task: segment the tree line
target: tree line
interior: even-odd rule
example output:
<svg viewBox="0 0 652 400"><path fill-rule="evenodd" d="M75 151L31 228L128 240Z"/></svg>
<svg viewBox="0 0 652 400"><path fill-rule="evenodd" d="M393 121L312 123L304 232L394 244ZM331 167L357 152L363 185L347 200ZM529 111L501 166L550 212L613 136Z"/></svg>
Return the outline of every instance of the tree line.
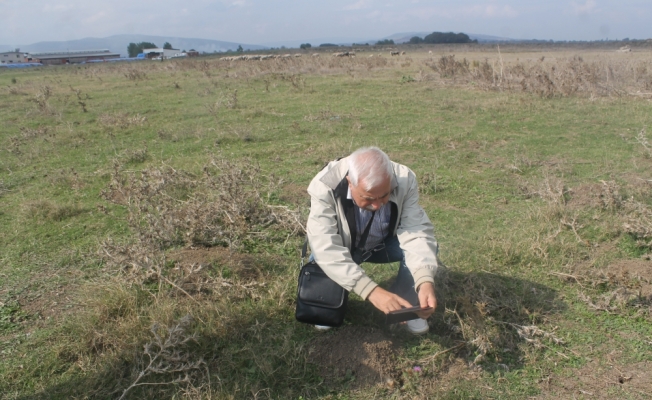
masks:
<svg viewBox="0 0 652 400"><path fill-rule="evenodd" d="M146 49L158 48L158 46L153 43L149 42L142 42L136 43L130 42L127 49L129 57L135 57ZM172 45L168 42L164 42L163 49L173 49Z"/></svg>
<svg viewBox="0 0 652 400"><path fill-rule="evenodd" d="M467 34L463 33L457 33L449 32L445 33L441 32L434 32L422 38L418 36L412 37L409 42L411 44L418 44L422 43L435 44L441 44L464 43L477 43L477 40L471 40Z"/></svg>

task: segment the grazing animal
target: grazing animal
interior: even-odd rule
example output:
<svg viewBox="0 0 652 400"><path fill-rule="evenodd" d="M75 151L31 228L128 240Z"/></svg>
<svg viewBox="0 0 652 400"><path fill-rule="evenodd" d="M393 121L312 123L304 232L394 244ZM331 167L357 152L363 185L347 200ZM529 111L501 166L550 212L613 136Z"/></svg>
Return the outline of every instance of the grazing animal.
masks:
<svg viewBox="0 0 652 400"><path fill-rule="evenodd" d="M391 51L390 54L392 56L399 56L400 54L400 52L398 51Z"/></svg>

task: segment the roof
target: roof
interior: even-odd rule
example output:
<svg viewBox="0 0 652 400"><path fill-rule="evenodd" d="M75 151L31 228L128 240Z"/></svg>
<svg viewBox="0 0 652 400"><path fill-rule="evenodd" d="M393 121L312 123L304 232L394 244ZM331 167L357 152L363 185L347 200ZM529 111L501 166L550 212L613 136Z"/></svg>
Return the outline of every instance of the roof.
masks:
<svg viewBox="0 0 652 400"><path fill-rule="evenodd" d="M119 57L120 55L117 53L112 53L106 49L100 50L92 50L78 51L56 52L30 53L31 56L36 58L43 59L70 58L81 57L109 56Z"/></svg>

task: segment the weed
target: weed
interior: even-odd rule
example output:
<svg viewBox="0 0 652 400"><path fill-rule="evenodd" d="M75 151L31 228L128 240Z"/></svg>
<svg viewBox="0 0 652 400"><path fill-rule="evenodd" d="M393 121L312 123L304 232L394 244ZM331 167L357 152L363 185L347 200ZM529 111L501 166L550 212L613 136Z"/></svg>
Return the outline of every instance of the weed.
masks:
<svg viewBox="0 0 652 400"><path fill-rule="evenodd" d="M147 121L147 117L136 114L131 116L126 113L118 113L116 114L104 114L100 115L98 119L101 124L107 127L115 127L123 129L133 126L141 126Z"/></svg>
<svg viewBox="0 0 652 400"><path fill-rule="evenodd" d="M149 157L147 146L146 145L143 149L126 150L124 154L121 158L125 164L140 164L146 161Z"/></svg>
<svg viewBox="0 0 652 400"><path fill-rule="evenodd" d="M651 250L652 250L652 209L648 206L642 203L631 200L625 203L625 209L627 217L623 226L625 232L633 236L637 241L637 246Z"/></svg>
<svg viewBox="0 0 652 400"><path fill-rule="evenodd" d="M49 100L52 94L52 90L50 86L45 85L39 88L34 96L31 101L35 103L38 111L43 114L48 115L53 112L49 104Z"/></svg>
<svg viewBox="0 0 652 400"><path fill-rule="evenodd" d="M652 147L649 142L647 138L645 128L640 131L639 132L636 137L636 141L641 145L644 151L647 158L652 158Z"/></svg>
<svg viewBox="0 0 652 400"><path fill-rule="evenodd" d="M25 320L29 315L23 311L20 306L15 300L4 302L0 302L0 333L4 334L17 328L21 321Z"/></svg>
<svg viewBox="0 0 652 400"><path fill-rule="evenodd" d="M193 359L193 353L185 350L190 342L196 342L196 336L188 332L193 319L190 315L185 315L176 326L167 328L166 332L161 333L161 327L157 322L149 329L155 338L144 346L143 356L148 358L141 361L134 381L122 393L119 399L124 399L131 390L137 387L145 385L152 385L187 384L191 382L191 376L197 373L205 364L202 359ZM150 380L153 376L169 378L163 382Z"/></svg>
<svg viewBox="0 0 652 400"><path fill-rule="evenodd" d="M147 74L143 71L139 69L135 68L131 68L124 72L124 76L128 79L132 81L136 81L143 80L147 78Z"/></svg>
<svg viewBox="0 0 652 400"><path fill-rule="evenodd" d="M81 107L83 112L85 113L88 111L86 107L86 100L90 99L90 98L87 93L83 96L82 97L81 90L77 89L74 89L71 85L70 88L73 93L74 92L77 98L77 101L80 106Z"/></svg>

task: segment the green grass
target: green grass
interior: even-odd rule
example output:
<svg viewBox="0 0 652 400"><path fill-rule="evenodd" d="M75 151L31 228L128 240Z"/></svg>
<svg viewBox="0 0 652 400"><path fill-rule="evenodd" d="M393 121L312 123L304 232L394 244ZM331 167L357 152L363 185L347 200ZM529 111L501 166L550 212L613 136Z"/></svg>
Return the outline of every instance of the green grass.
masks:
<svg viewBox="0 0 652 400"><path fill-rule="evenodd" d="M483 91L437 79L412 81L428 68L419 57L407 67L392 59L385 66L365 60L300 60L226 64L212 59L159 63L95 65L0 71L0 117L4 125L0 133L0 387L3 398L118 398L147 365L142 345L153 342L152 323L173 327L186 314L194 318L184 334L194 339L178 347L189 363L198 362L186 381L130 389L129 397L238 398L522 398L541 394L567 396L559 387L547 389L539 382L550 375L562 379L596 359L605 360L615 347L623 352L613 363L626 370L652 360L649 298L637 303L612 304L611 312L594 311L588 302L625 287L623 283L603 283L598 270L621 260L639 259L651 250L622 228L631 215L626 206L603 208L599 191L590 195L592 202L575 202L582 187L615 181L624 200L650 206L650 159L634 136L652 122L652 103L641 98L538 97L530 93ZM424 365L424 375L398 374L401 387L365 387L354 389L325 387L308 351L318 334L293 320L294 298L301 235L278 225L249 227L256 232L234 248L235 258L206 257L202 272L189 272L170 259L181 245L158 249L168 262L157 267L166 280L138 275L111 263L102 252L108 237L119 245L136 241L139 228L127 219L135 210L103 197L117 162L122 177L135 176L146 169L171 167L204 184L202 172L213 156L229 160L244 171L258 163L262 197L269 204L299 208L305 222L308 200L305 188L323 164L364 145L377 145L416 172L421 184L421 202L435 225L441 258L449 273L438 281L439 303L430 334L421 339L395 333L401 354L396 364L405 367L443 351ZM353 295L347 325L366 325L383 329L382 316ZM165 192L180 202L199 196L212 196L210 187ZM370 273L386 285L395 266L369 266ZM520 337L516 328L532 325L553 336ZM170 373L148 375L149 382L169 382L177 376ZM51 89L46 108L35 101L45 85ZM132 70L142 71L146 78L132 80L126 75ZM621 395L643 398L623 384ZM71 86L80 92L88 112L83 111ZM203 280L203 289L194 291L191 279ZM456 375L455 362L466 366Z"/></svg>

